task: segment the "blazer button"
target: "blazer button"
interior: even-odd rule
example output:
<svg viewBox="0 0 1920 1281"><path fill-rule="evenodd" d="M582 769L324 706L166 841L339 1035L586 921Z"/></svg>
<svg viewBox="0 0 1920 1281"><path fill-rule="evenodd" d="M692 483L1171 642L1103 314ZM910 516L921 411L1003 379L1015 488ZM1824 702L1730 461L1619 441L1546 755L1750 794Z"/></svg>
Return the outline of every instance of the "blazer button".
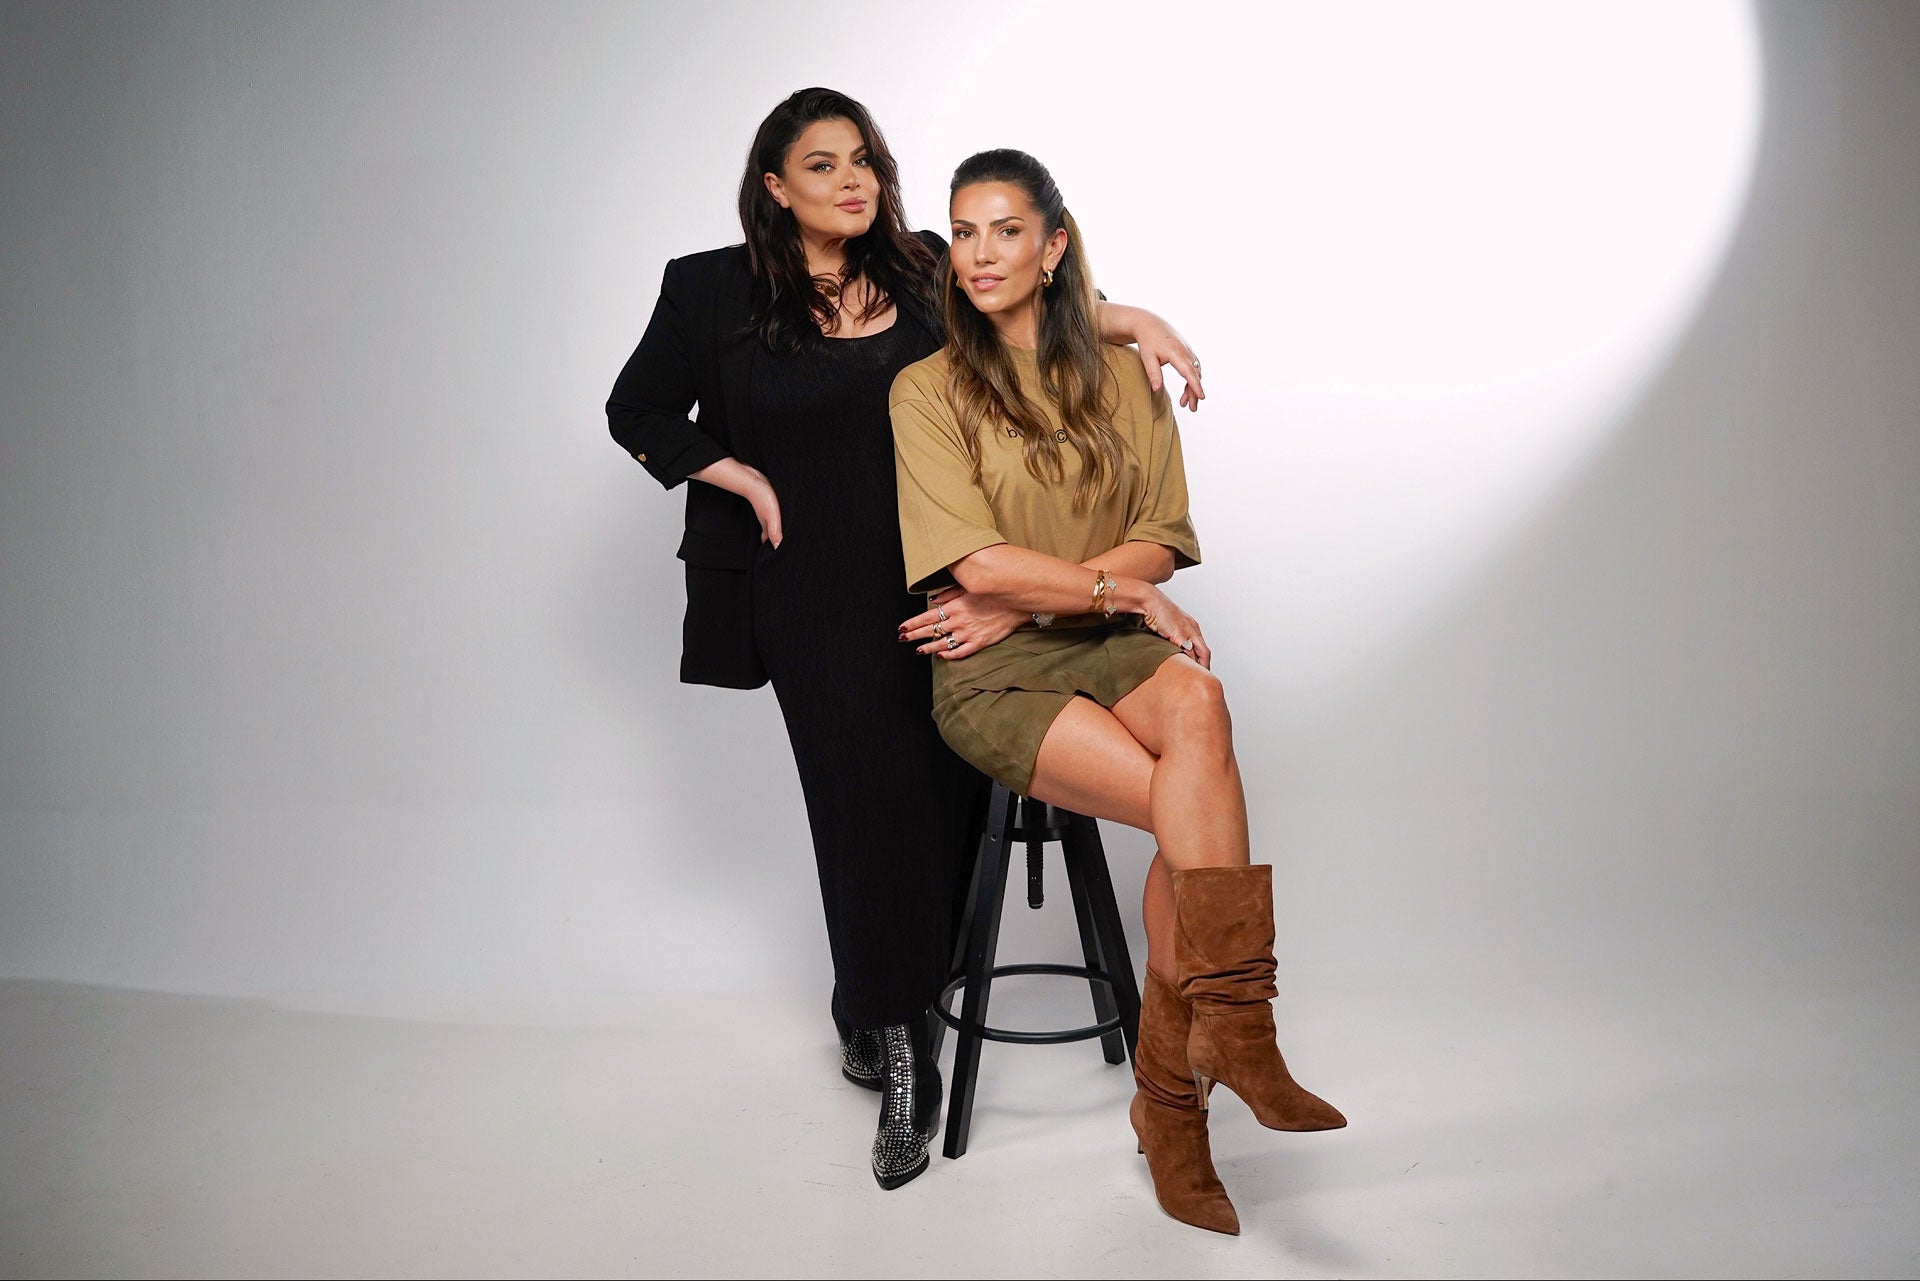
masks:
<svg viewBox="0 0 1920 1281"><path fill-rule="evenodd" d="M637 461L644 463L647 461L647 457L645 453L637 453L635 457Z"/></svg>

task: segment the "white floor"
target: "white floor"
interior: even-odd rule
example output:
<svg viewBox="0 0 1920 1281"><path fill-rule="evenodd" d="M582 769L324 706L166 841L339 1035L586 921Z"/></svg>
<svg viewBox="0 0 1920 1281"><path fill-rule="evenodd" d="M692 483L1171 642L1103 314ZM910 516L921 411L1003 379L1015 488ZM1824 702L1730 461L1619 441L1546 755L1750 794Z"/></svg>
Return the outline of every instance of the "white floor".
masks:
<svg viewBox="0 0 1920 1281"><path fill-rule="evenodd" d="M1185 1228L1160 1214L1123 1117L1131 1080L1090 1046L987 1046L971 1151L891 1194L874 1187L865 1159L877 1098L839 1079L830 1025L788 997L692 996L637 1002L595 1026L551 1028L410 1022L296 1012L255 1004L15 981L0 983L0 1274L15 1276L1285 1276L1920 1276L1920 1001L1907 975L1734 990L1667 981L1511 984L1331 982L1279 1002L1284 1044L1299 1076L1349 1112L1348 1131L1304 1136L1267 1133L1224 1092L1212 1122L1217 1163L1247 1227L1237 1241ZM997 992L1002 1024L1080 1013L1065 987Z"/></svg>

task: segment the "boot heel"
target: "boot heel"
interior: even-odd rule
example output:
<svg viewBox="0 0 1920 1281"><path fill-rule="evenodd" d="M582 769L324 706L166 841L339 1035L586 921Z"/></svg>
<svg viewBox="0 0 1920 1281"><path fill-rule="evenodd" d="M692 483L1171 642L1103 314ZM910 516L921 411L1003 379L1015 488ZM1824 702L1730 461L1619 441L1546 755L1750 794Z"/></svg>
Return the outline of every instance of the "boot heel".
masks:
<svg viewBox="0 0 1920 1281"><path fill-rule="evenodd" d="M1195 1079L1199 1102L1197 1103L1201 1111L1210 1111L1209 1094L1214 1082L1213 1078L1202 1075L1196 1074Z"/></svg>

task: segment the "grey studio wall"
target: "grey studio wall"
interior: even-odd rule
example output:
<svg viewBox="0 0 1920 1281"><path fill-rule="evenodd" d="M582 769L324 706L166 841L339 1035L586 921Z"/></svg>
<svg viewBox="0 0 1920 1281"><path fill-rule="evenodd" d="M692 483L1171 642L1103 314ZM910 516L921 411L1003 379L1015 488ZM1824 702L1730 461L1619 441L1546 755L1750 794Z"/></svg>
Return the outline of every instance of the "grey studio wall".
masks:
<svg viewBox="0 0 1920 1281"><path fill-rule="evenodd" d="M735 3L697 6L7 6L0 51L0 976L259 997L339 1008L550 1016L639 992L771 985L823 998L828 971L802 810L773 698L678 686L678 509L606 440L599 404L646 319L664 260L735 239L730 190L756 120L789 89L825 81L865 99L902 153L914 223L941 226L945 172L968 148L1012 142L1056 164L1114 295L1167 313L1208 357L1213 399L1183 426L1208 564L1175 587L1207 623L1232 693L1261 856L1282 865L1284 951L1291 967L1479 981L1526 976L1912 973L1920 830L1920 188L1920 9L1894 4L1765 4L1750 12L1759 86L1749 169L1697 288L1583 445L1444 577L1428 576L1362 646L1328 630L1358 559L1290 536L1300 502L1379 505L1381 468L1313 469L1314 450L1272 451L1340 430L1338 416L1271 415L1255 390L1287 377L1288 265L1310 261L1274 207L1237 207L1232 185L1252 169L1286 170L1302 218L1330 198L1300 155L1274 154L1271 120L1191 112L1180 92L1229 56L1243 81L1262 57L1262 7L1036 6L983 46L951 17L855 3L824 13ZM1398 51L1419 7L1379 6L1347 54ZM1533 271L1569 269L1602 246L1544 237ZM1120 884L1137 885L1148 838L1112 831ZM1438 206L1433 188L1377 218L1415 228ZM1024 74L1082 110L1022 111ZM1448 21L1519 22L1513 10L1455 5ZM1194 162L1181 149L1196 136L1244 160ZM1342 114L1290 126L1338 139ZM1051 929L1022 920L1009 949Z"/></svg>

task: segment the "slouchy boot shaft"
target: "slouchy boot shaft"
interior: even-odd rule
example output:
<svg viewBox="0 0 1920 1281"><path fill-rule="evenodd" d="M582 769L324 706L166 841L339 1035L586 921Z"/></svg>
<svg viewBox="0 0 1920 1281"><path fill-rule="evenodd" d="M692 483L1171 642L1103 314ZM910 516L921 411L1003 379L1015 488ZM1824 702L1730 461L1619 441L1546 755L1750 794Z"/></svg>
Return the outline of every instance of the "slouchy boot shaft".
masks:
<svg viewBox="0 0 1920 1281"><path fill-rule="evenodd" d="M1193 1014L1187 1052L1203 1108L1212 1083L1217 1080L1245 1100L1263 1125L1277 1130L1312 1131L1341 1128L1347 1121L1338 1110L1294 1081L1277 1046L1270 1000L1276 995L1271 866L1195 868L1172 873L1175 902L1175 961L1179 995L1190 1003Z"/></svg>

